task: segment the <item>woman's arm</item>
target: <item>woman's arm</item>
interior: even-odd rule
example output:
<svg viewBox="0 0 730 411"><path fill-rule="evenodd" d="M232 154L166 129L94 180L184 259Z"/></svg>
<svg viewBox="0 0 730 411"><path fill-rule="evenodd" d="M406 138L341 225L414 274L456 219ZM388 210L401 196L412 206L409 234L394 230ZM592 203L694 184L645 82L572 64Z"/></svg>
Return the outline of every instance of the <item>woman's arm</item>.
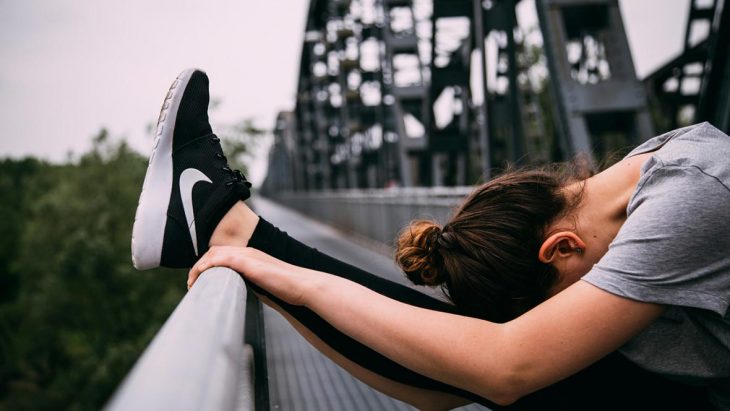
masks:
<svg viewBox="0 0 730 411"><path fill-rule="evenodd" d="M519 318L502 325L476 319L417 308L385 297L355 283L329 274L293 266L253 249L237 247L214 247L191 269L191 284L199 273L212 266L229 266L263 288L289 303L307 306L338 329L416 372L475 393L501 404L508 404L531 392L556 382L584 368L617 348L651 323L664 309L659 305L642 303L610 294L582 281L578 282Z"/></svg>

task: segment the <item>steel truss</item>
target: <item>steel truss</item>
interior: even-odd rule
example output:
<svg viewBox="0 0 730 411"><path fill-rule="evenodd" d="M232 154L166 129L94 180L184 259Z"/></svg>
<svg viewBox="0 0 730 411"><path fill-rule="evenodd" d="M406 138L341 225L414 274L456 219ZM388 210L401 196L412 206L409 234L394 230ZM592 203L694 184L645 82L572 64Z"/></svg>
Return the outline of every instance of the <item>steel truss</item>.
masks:
<svg viewBox="0 0 730 411"><path fill-rule="evenodd" d="M547 94L533 84L529 55L536 47L526 41L527 34L518 26L516 10L521 0L311 0L302 49L296 108L292 114L282 114L277 120L273 162L288 161L288 166L271 166L267 189L307 190L457 185L467 185L490 178L494 171L511 164L540 163L570 158L581 152L591 162L619 148L634 145L655 134L647 102L647 89L658 108L654 116L659 129L675 126L682 107L692 103L696 118L713 120L727 130L730 119L730 66L727 50L728 10L714 0L710 9L693 0L685 42L686 52L642 83L636 79L617 0L535 0L542 42L541 63L548 74L549 103L544 102ZM690 27L711 22L707 39L694 40ZM685 94L683 84L697 77L702 81L694 94ZM666 84L673 82L679 84L673 89Z"/></svg>
<svg viewBox="0 0 730 411"><path fill-rule="evenodd" d="M726 132L730 131L730 62L728 58L730 31L730 7L721 0L691 0L684 40L684 52L649 75L645 81L655 113L656 122L660 131L665 131L700 121L709 121Z"/></svg>

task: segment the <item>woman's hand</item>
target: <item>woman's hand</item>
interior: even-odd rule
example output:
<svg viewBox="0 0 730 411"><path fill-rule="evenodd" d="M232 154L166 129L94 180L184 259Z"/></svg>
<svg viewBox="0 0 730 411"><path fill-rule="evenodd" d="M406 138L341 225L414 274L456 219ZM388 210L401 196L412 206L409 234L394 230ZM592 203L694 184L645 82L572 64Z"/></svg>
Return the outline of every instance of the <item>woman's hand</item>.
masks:
<svg viewBox="0 0 730 411"><path fill-rule="evenodd" d="M273 257L254 248L233 246L213 246L205 253L191 269L188 276L188 288L192 287L195 282L202 272L213 267L228 267L239 273L244 277L279 298L290 304L299 305L304 305L304 291L308 285L322 273L295 266Z"/></svg>

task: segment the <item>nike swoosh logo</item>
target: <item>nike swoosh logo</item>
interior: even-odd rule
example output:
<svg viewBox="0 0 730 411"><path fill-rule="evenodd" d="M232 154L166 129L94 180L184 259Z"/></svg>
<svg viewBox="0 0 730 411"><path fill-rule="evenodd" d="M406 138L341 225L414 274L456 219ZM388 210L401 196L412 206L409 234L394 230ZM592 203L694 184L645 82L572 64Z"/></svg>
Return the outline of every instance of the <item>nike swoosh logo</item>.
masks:
<svg viewBox="0 0 730 411"><path fill-rule="evenodd" d="M192 191L195 184L201 181L212 183L212 181L203 173L201 171L194 168L187 168L181 174L179 180L179 187L184 211L196 256L198 255L198 250L195 220L192 198Z"/></svg>

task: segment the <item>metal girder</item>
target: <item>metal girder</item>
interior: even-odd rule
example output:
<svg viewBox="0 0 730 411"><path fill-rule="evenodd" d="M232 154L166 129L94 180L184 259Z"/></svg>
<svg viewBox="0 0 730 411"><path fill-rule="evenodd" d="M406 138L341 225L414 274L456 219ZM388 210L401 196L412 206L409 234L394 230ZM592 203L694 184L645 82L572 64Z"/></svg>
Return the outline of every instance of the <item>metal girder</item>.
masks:
<svg viewBox="0 0 730 411"><path fill-rule="evenodd" d="M727 5L723 6L723 1L714 0L707 2L692 0L689 5L688 19L685 31L683 53L665 64L647 77L645 82L653 106L661 114L656 121L661 132L700 121L709 121L726 131L730 128L727 124L727 114L723 114L723 106L727 110L727 96L730 92L730 84L726 81L728 74L727 64L729 26ZM704 31L705 36L697 36Z"/></svg>
<svg viewBox="0 0 730 411"><path fill-rule="evenodd" d="M517 78L519 70L517 63L517 46L514 35L517 24L515 7L518 1L512 0L502 0L493 4L491 8L482 10L485 23L484 35L497 34L497 60L491 64L497 65L496 71L496 82L507 82L507 87L503 90L497 90L488 94L487 106L490 120L488 124L492 147L493 155L499 153L496 146L501 143L503 149L501 155L494 158L495 162L505 161L515 164L522 163L525 155L524 132L522 125L522 99Z"/></svg>
<svg viewBox="0 0 730 411"><path fill-rule="evenodd" d="M469 83L471 68L471 52L473 43L472 10L472 0L434 0L431 21L431 55L429 68L430 76L428 91L428 149L432 154L431 186L450 185L464 185L469 179L471 136L473 112L470 108L471 92ZM439 124L436 117L436 104L440 104L440 114L450 119L444 124Z"/></svg>
<svg viewBox="0 0 730 411"><path fill-rule="evenodd" d="M292 144L273 157L291 163L289 167L271 167L281 174L292 174L290 187L301 190L468 184L490 178L492 170L519 163L542 163L569 158L580 152L596 156L638 143L654 134L647 106L647 95L659 103L656 118L677 118L678 110L686 106L697 107L697 116L727 128L730 94L727 43L719 39L728 38L727 10L718 15L723 0L691 4L684 54L645 80L646 88L636 79L617 0L536 0L543 45L535 58L535 43L525 43L525 32L517 25L515 9L520 0L343 0L311 0L300 65L296 108L290 122ZM546 61L549 78L537 76L538 83L529 83L528 70ZM692 94L666 88L673 82L681 85L692 81L703 86ZM702 41L689 31L712 20L711 37ZM552 92L550 101L542 85Z"/></svg>
<svg viewBox="0 0 730 411"><path fill-rule="evenodd" d="M585 153L590 160L596 152L604 152L619 148L607 146L603 136L617 134L625 137L618 145L636 144L653 135L653 129L648 111L644 88L635 75L631 56L619 9L618 0L536 0L536 4L550 73L550 78L562 151L570 155ZM568 46L579 52L568 53Z"/></svg>
<svg viewBox="0 0 730 411"><path fill-rule="evenodd" d="M397 135L396 145L398 156L399 185L407 187L426 184L429 176L429 167L424 166L424 160L429 154L425 149L428 137L426 134L418 135L409 134L408 122L416 122L427 129L426 96L427 88L424 76L424 68L418 46L418 36L412 0L382 0L375 3L382 9L384 27L383 32L384 53L382 57L383 70L385 75L383 89L386 94L384 98L385 109L391 119L386 124L391 127L390 131Z"/></svg>
<svg viewBox="0 0 730 411"><path fill-rule="evenodd" d="M709 121L727 133L730 133L730 45L728 41L730 37L730 3L726 2L718 6L719 13L716 14L708 46L708 58L705 65L706 70L702 85L697 116L699 121Z"/></svg>
<svg viewBox="0 0 730 411"><path fill-rule="evenodd" d="M693 115L687 116L685 110L690 109L694 111L699 103L700 85L707 55L708 41L704 40L686 50L680 55L670 61L645 78L644 83L649 94L650 99L653 105L660 114L658 125L659 131L667 131L694 122Z"/></svg>
<svg viewBox="0 0 730 411"><path fill-rule="evenodd" d="M383 187L394 183L407 186L414 184L410 157L417 155L427 136L407 137L404 119L407 114L422 122L425 97L425 88L411 1L377 1L375 17L363 22L363 13L352 8L353 1L337 0L315 0L310 4L299 76L298 96L296 108L297 152L293 157L300 163L304 178L302 184L297 183L296 188L303 189ZM416 57L418 81L407 84L397 81L403 66L400 62L404 56ZM393 9L410 10L411 31L391 28L391 13ZM375 45L376 67L362 68L361 53L366 44ZM375 102L372 97L374 91L377 95Z"/></svg>

